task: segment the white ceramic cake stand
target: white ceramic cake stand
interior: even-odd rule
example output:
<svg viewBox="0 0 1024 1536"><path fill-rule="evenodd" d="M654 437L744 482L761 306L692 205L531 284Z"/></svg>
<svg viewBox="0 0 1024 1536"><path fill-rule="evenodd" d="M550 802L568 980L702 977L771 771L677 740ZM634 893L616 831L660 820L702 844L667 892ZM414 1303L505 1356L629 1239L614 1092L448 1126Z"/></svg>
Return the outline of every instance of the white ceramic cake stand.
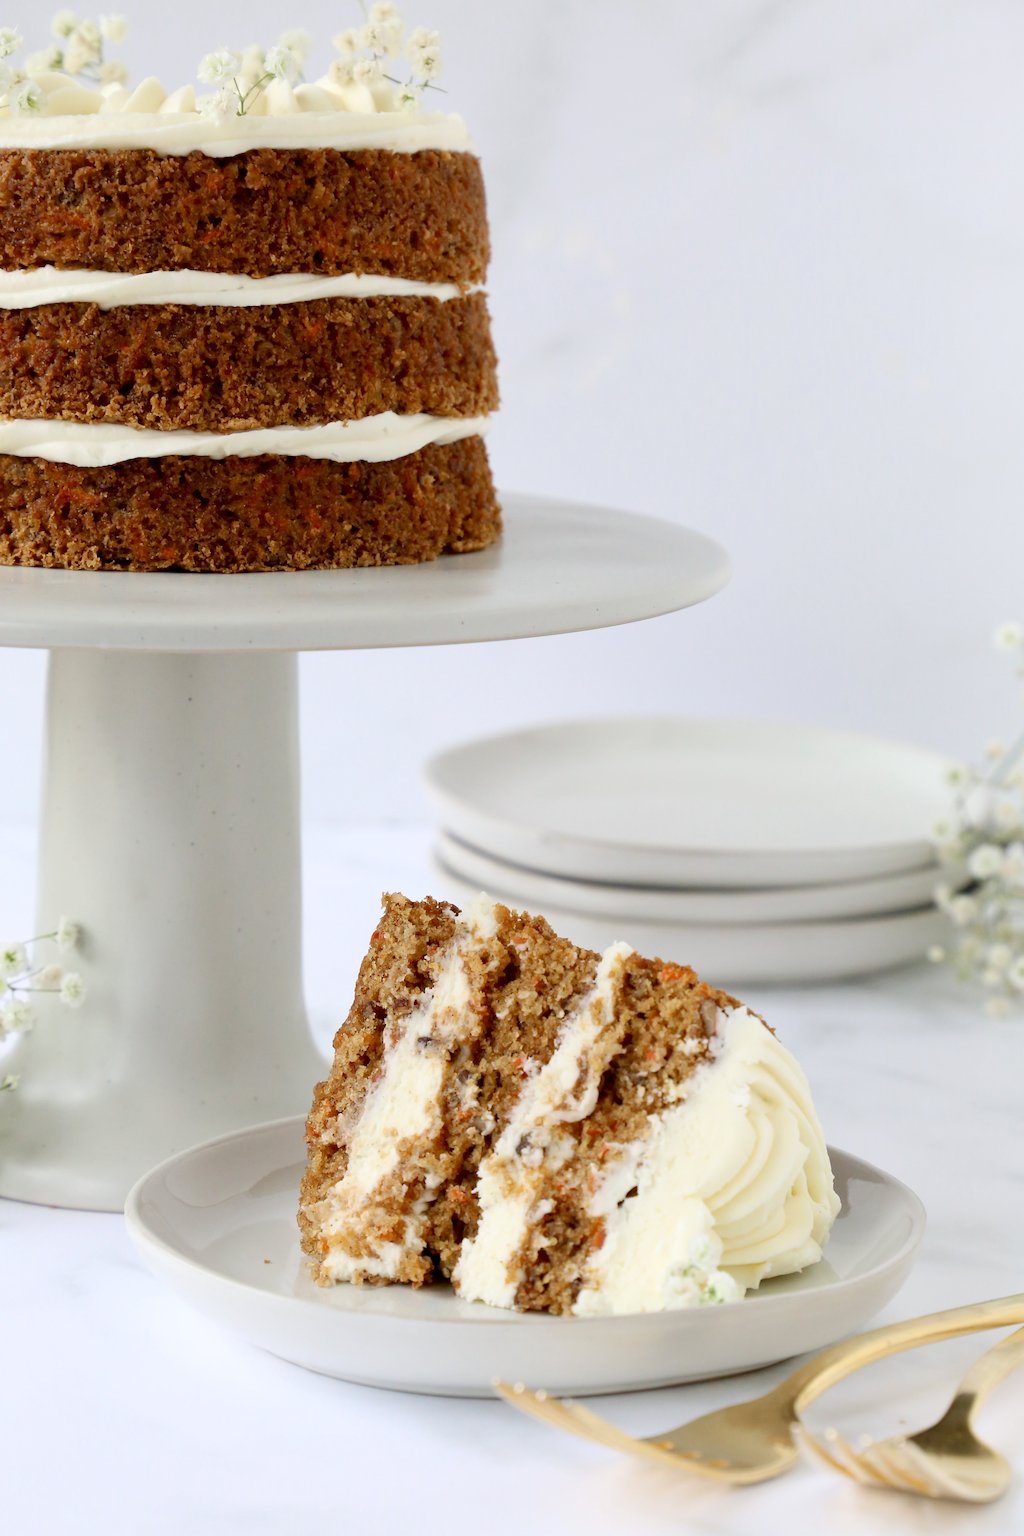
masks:
<svg viewBox="0 0 1024 1536"><path fill-rule="evenodd" d="M22 1082L0 1105L0 1195L90 1209L120 1209L130 1186L151 1165L194 1143L258 1122L304 1111L323 1065L307 1029L301 986L299 771L296 652L498 640L599 628L665 614L710 598L729 578L726 554L706 537L671 524L615 511L505 495L506 534L496 549L416 567L240 576L0 570L0 645L50 649L37 932L48 932L63 913L83 924L84 946L74 962L88 984L87 1002L74 1016L44 997L36 1027L3 1062Z"/></svg>

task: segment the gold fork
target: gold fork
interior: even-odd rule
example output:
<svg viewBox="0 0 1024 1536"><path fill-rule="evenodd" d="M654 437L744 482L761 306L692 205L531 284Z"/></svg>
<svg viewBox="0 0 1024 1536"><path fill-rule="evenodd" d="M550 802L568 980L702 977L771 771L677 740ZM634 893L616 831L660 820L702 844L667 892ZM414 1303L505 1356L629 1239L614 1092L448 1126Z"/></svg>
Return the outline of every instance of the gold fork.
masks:
<svg viewBox="0 0 1024 1536"><path fill-rule="evenodd" d="M548 1424L627 1453L650 1458L731 1484L752 1484L777 1476L790 1469L799 1455L792 1434L801 1410L835 1383L868 1364L908 1348L972 1332L1024 1323L1024 1293L894 1323L834 1345L807 1361L764 1396L714 1412L654 1436L638 1439L619 1429L579 1403L497 1380L494 1388L509 1404Z"/></svg>
<svg viewBox="0 0 1024 1536"><path fill-rule="evenodd" d="M1024 1327L996 1344L974 1363L961 1382L945 1414L932 1426L912 1436L897 1436L878 1442L867 1442L858 1450L832 1428L820 1440L801 1424L795 1431L802 1446L826 1465L862 1483L897 1489L929 1497L980 1503L993 1501L1006 1492L1012 1473L1006 1460L974 1434L972 1418L985 1399L1008 1374L1024 1363Z"/></svg>

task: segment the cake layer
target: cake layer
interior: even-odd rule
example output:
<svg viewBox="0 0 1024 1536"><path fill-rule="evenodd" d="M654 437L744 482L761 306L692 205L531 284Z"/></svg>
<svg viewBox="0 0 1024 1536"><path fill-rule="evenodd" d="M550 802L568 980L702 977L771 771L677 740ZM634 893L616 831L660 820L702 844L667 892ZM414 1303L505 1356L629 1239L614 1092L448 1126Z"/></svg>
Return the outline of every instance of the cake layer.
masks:
<svg viewBox="0 0 1024 1536"><path fill-rule="evenodd" d="M500 535L500 515L482 438L475 435L380 462L268 456L215 458L170 456L157 459L131 459L110 466L82 467L0 453L0 564L89 569L231 572L408 564L487 547Z"/></svg>
<svg viewBox="0 0 1024 1536"><path fill-rule="evenodd" d="M86 304L51 304L38 308L0 311L0 416L119 423L148 428L230 432L282 425L307 426L389 412L464 417L484 415L497 407L496 365L484 295L479 293L446 302L420 297L338 298L240 309L152 304L105 310Z"/></svg>
<svg viewBox="0 0 1024 1536"><path fill-rule="evenodd" d="M478 159L470 153L425 150L405 155L378 149L344 152L332 149L254 150L215 161L200 153L164 157L149 149L35 150L0 149L0 268L19 269L48 265L134 273L187 268L260 277L288 273L379 273L428 282L451 282L466 286L483 281L489 255L484 188Z"/></svg>

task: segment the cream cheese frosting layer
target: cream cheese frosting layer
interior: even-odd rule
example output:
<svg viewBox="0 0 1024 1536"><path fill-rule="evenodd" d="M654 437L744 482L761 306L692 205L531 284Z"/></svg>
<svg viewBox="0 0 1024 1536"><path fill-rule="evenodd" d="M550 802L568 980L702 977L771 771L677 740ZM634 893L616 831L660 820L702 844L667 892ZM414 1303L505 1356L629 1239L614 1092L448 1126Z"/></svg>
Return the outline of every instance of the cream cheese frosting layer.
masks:
<svg viewBox="0 0 1024 1536"><path fill-rule="evenodd" d="M37 150L80 149L124 150L151 149L162 155L178 156L197 151L214 158L227 157L257 149L331 149L345 151L381 149L410 154L422 150L473 151L464 121L456 114L389 112L354 112L328 111L252 114L212 118L196 112L136 111L0 116L0 149Z"/></svg>
<svg viewBox="0 0 1024 1536"><path fill-rule="evenodd" d="M300 273L254 278L248 276L190 270L125 274L84 269L61 269L48 265L33 269L0 271L0 310L32 308L49 304L73 302L94 304L104 310L134 305L179 305L245 307L298 303L331 298L402 297L431 297L444 302L479 291L479 285L463 290L455 284L419 282L396 277L352 273L333 276Z"/></svg>
<svg viewBox="0 0 1024 1536"><path fill-rule="evenodd" d="M826 1146L802 1069L756 1015L742 1008L718 1011L716 1056L696 1070L681 1102L651 1120L646 1138L621 1149L609 1163L591 1201L590 1214L605 1221L605 1241L591 1256L574 1312L583 1315L645 1312L735 1299L767 1277L795 1272L817 1261L839 1208Z"/></svg>
<svg viewBox="0 0 1024 1536"><path fill-rule="evenodd" d="M104 467L134 459L176 456L219 459L263 455L325 459L341 462L383 462L403 457L432 444L448 444L486 432L488 416L461 418L387 412L361 419L304 428L281 427L226 433L151 430L113 424L21 419L0 420L0 454L35 458L82 467Z"/></svg>

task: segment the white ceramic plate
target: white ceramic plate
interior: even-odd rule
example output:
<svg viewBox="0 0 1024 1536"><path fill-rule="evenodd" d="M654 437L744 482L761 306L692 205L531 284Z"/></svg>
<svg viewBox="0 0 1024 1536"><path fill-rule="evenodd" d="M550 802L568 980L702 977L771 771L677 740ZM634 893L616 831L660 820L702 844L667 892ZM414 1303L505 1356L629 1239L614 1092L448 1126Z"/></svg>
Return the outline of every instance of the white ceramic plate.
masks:
<svg viewBox="0 0 1024 1536"><path fill-rule="evenodd" d="M581 1319L514 1314L458 1300L447 1286L319 1289L307 1277L299 1247L294 1214L304 1157L303 1120L291 1118L222 1137L169 1159L138 1182L125 1205L128 1228L148 1266L182 1297L234 1333L280 1357L324 1374L372 1386L448 1395L487 1396L495 1376L580 1395L655 1387L744 1371L827 1344L861 1326L893 1296L905 1279L924 1230L924 1211L917 1197L890 1176L842 1152L831 1152L842 1206L822 1262L798 1276L775 1280L734 1306L615 1318Z"/></svg>
<svg viewBox="0 0 1024 1536"><path fill-rule="evenodd" d="M435 848L441 864L468 883L487 889L514 891L524 905L542 907L546 903L593 916L697 924L773 923L884 915L912 911L930 903L935 886L943 876L934 862L919 870L869 881L749 890L683 890L594 882L550 876L492 856L441 830Z"/></svg>
<svg viewBox="0 0 1024 1536"><path fill-rule="evenodd" d="M949 921L933 907L886 916L803 923L661 923L624 914L599 916L561 908L546 900L535 912L545 917L557 932L580 946L600 951L620 939L645 955L690 965L720 986L737 988L755 983L788 984L839 980L868 975L923 961L929 947L949 940ZM436 894L463 907L480 892L480 884L464 880L435 857ZM515 907L530 906L518 889L490 887L486 894Z"/></svg>
<svg viewBox="0 0 1024 1536"><path fill-rule="evenodd" d="M729 579L729 558L712 539L678 525L644 516L539 497L501 493L506 533L492 549L415 566L235 575L0 569L0 646L88 646L159 651L321 649L427 645L545 635L610 626L669 613L711 598Z"/></svg>
<svg viewBox="0 0 1024 1536"><path fill-rule="evenodd" d="M445 829L484 852L554 876L681 889L787 886L870 879L919 869L933 858L929 828L949 808L943 758L915 748L805 724L664 718L563 722L471 741L432 758L426 769L428 788Z"/></svg>

